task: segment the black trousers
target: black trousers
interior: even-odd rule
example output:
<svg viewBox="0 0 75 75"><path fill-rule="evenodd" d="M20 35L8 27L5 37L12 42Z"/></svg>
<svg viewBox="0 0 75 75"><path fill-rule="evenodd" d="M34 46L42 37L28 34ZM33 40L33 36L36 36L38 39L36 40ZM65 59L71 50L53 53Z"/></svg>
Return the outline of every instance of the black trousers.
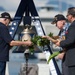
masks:
<svg viewBox="0 0 75 75"><path fill-rule="evenodd" d="M5 75L6 63L7 62L4 62L0 61L0 75Z"/></svg>

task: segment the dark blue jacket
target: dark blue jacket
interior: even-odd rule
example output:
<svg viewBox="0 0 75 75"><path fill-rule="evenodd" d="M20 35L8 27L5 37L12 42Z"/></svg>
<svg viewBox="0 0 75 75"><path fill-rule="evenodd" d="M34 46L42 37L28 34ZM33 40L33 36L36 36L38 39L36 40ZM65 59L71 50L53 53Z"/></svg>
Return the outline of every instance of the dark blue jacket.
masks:
<svg viewBox="0 0 75 75"><path fill-rule="evenodd" d="M75 22L74 20L66 32L65 36L66 38L66 39L60 42L60 46L63 48L66 48L65 61L67 66L75 66Z"/></svg>
<svg viewBox="0 0 75 75"><path fill-rule="evenodd" d="M8 26L3 25L5 24L0 23L0 61L8 61L9 59L9 51L10 47L9 43L12 41L12 37L10 36L9 31L7 27Z"/></svg>

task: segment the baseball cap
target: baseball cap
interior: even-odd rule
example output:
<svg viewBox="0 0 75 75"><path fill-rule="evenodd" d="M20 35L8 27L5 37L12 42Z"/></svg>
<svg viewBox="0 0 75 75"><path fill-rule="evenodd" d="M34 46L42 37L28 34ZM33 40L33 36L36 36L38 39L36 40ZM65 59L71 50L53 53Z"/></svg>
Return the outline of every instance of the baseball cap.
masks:
<svg viewBox="0 0 75 75"><path fill-rule="evenodd" d="M1 14L0 17L1 18L5 18L10 19L11 22L13 20L10 15L9 13L5 12Z"/></svg>
<svg viewBox="0 0 75 75"><path fill-rule="evenodd" d="M56 15L51 23L52 24L56 24L58 22L56 21L65 20L67 19L61 14L57 14L59 15Z"/></svg>

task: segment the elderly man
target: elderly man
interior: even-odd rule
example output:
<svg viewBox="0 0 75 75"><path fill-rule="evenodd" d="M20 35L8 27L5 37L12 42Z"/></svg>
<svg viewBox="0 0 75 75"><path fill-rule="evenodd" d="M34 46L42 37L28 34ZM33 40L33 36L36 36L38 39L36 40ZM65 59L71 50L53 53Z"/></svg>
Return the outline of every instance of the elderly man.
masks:
<svg viewBox="0 0 75 75"><path fill-rule="evenodd" d="M59 40L65 40L65 34L69 26L68 24L66 24L66 18L62 14L59 14L54 17L53 21L52 21L52 24L55 24L57 28L61 30L59 31L58 38L56 37L51 38L51 37L48 36L43 36L43 38L46 38L54 43L56 43L58 40L57 39L59 39ZM68 75L67 69L68 70L68 67L65 64L63 57L64 57L65 51L62 51L63 50L62 47L59 48L61 49L61 53L57 56L59 59L62 59L62 75ZM56 39L57 38L57 39ZM65 74L64 73L65 73Z"/></svg>
<svg viewBox="0 0 75 75"><path fill-rule="evenodd" d="M26 45L30 46L32 43L31 41L22 42L20 41L16 41L11 37L9 33L8 29L7 25L8 26L12 19L9 13L5 12L1 14L0 15L0 75L5 75L6 61L10 60L9 59L9 50L11 46L15 46Z"/></svg>

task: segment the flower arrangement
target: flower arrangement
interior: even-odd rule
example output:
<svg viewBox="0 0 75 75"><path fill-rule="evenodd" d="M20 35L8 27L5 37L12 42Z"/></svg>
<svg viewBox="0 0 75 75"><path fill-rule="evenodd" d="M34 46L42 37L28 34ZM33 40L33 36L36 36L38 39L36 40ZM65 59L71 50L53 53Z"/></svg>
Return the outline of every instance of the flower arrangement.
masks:
<svg viewBox="0 0 75 75"><path fill-rule="evenodd" d="M31 38L31 42L34 43L30 46L29 47L30 54L31 53L35 52L34 51L34 47L35 45L43 47L46 45L49 45L50 43L50 41L48 39L44 38L43 38L40 36L36 36L38 35L34 36L35 37ZM49 58L47 62L48 63L49 63L51 59L58 55L60 52L61 51L56 51L58 52L55 52L49 56ZM50 34L48 36L52 38L51 41L55 41L55 42L57 41L53 39L53 33L50 32Z"/></svg>

